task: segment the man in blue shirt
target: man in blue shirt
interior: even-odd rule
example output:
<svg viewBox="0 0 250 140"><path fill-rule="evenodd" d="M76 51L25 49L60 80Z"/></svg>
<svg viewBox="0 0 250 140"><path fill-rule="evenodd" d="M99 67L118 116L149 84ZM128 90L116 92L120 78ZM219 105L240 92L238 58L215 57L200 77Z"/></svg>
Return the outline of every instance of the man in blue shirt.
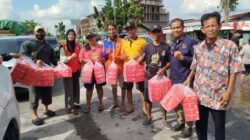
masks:
<svg viewBox="0 0 250 140"><path fill-rule="evenodd" d="M193 46L198 44L198 42L192 38L183 33L184 27L184 23L182 19L176 18L171 21L170 25L172 34L174 38L171 45L171 49L170 68L170 78L172 82L172 84L176 84L183 83L186 79L190 72L190 64L191 66L194 50ZM177 120L178 122L173 128L174 131L178 131L182 130L182 132L180 136L184 138L189 137L192 135L192 122L186 122L186 126L185 123L184 116L182 106L183 105L179 104L176 109L177 116Z"/></svg>

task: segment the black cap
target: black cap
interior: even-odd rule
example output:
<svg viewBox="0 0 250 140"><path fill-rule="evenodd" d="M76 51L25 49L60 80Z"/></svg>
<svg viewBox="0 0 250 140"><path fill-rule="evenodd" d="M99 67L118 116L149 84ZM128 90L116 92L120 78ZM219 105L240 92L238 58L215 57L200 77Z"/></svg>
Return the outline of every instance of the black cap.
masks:
<svg viewBox="0 0 250 140"><path fill-rule="evenodd" d="M95 37L93 36L95 36L92 32L88 32L85 36L86 39L91 36Z"/></svg>
<svg viewBox="0 0 250 140"><path fill-rule="evenodd" d="M126 30L128 28L136 28L135 24L132 22L128 22L122 27Z"/></svg>
<svg viewBox="0 0 250 140"><path fill-rule="evenodd" d="M150 30L151 32L158 31L162 31L162 27L159 25L153 25Z"/></svg>

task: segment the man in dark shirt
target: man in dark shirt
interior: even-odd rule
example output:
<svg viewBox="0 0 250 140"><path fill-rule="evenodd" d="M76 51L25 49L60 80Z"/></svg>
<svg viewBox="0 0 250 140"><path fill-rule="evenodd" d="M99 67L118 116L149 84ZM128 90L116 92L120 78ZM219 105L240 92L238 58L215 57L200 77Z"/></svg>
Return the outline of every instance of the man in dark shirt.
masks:
<svg viewBox="0 0 250 140"><path fill-rule="evenodd" d="M176 18L171 21L170 25L172 34L174 38L171 45L171 49L170 70L170 78L172 82L172 84L176 84L183 83L186 79L190 72L190 64L191 66L194 50L193 46L198 44L198 42L192 38L187 36L184 32L183 34L184 26L184 24L182 19L180 19ZM185 138L191 136L192 132L192 122L187 122L186 125L186 129L185 127L185 123L183 110L181 104L179 104L176 109L177 117L177 124L173 128L174 131L179 131L183 129L182 134L181 132L181 137Z"/></svg>
<svg viewBox="0 0 250 140"><path fill-rule="evenodd" d="M29 57L32 58L37 65L40 66L45 65L43 64L52 65L50 64L56 65L58 60L57 59L55 53L53 49L45 40L45 35L46 33L43 26L39 25L37 25L34 30L34 34L36 38L35 40L28 41L23 43L20 50L20 53ZM48 104L49 106L52 102L52 87L51 86L47 87L29 87L29 94L30 106L32 110L32 123L35 125L41 125L44 123L43 120L38 117L37 111L39 100L40 97L42 101L42 104L44 104L44 114L48 116L48 117L52 117L55 116L55 112L52 111L48 109Z"/></svg>
<svg viewBox="0 0 250 140"><path fill-rule="evenodd" d="M241 48L239 43L239 39L242 38L242 30L236 30L234 33L232 38L231 39L238 47L239 51Z"/></svg>
<svg viewBox="0 0 250 140"><path fill-rule="evenodd" d="M140 57L139 61L140 63L144 61L145 61L146 65L145 79L144 90L144 99L146 103L147 101L147 118L143 123L144 126L147 126L151 124L152 118L151 113L152 107L152 103L149 99L148 90L148 80L152 78L154 76L158 74L159 75L166 75L166 71L168 67L169 69L170 50L170 46L162 42L162 36L163 34L161 26L157 25L154 25L151 29L150 35L153 41L152 43L146 45L143 50L142 53L142 57Z"/></svg>

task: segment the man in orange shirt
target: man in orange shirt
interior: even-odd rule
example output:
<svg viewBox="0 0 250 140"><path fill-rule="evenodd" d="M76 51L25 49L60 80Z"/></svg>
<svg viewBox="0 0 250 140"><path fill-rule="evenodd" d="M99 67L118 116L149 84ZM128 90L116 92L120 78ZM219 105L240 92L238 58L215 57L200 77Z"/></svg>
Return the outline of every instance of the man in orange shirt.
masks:
<svg viewBox="0 0 250 140"><path fill-rule="evenodd" d="M125 91L123 87L123 67L124 61L119 58L120 54L123 40L117 35L117 28L115 24L111 23L109 25L108 23L107 29L110 36L108 38L103 41L103 48L104 50L103 57L107 59L107 63L106 68L107 69L112 62L113 61L117 64L118 68L118 75L117 82L118 82L121 89L122 100L121 103L121 111L124 112L125 110ZM114 109L119 107L117 97L117 84L113 85L111 85L112 89L113 97L113 104L111 105L109 109L110 111Z"/></svg>

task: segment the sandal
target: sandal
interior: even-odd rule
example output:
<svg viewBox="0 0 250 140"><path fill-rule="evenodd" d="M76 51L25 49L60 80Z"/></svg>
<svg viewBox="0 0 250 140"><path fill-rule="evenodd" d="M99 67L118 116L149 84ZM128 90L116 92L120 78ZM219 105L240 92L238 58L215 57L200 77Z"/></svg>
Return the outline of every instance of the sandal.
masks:
<svg viewBox="0 0 250 140"><path fill-rule="evenodd" d="M90 111L90 107L85 107L84 112L85 113L89 113Z"/></svg>
<svg viewBox="0 0 250 140"><path fill-rule="evenodd" d="M119 105L115 104L113 104L107 109L110 111L114 110L115 108L119 108Z"/></svg>
<svg viewBox="0 0 250 140"><path fill-rule="evenodd" d="M43 113L49 117L53 117L57 114L54 112L55 111L49 110L46 112Z"/></svg>
<svg viewBox="0 0 250 140"><path fill-rule="evenodd" d="M122 114L126 116L134 112L134 110L131 110L127 111L127 110Z"/></svg>
<svg viewBox="0 0 250 140"><path fill-rule="evenodd" d="M44 121L42 119L38 118L34 119L32 119L32 123L37 126L45 124L44 123Z"/></svg>
<svg viewBox="0 0 250 140"><path fill-rule="evenodd" d="M78 115L79 113L77 109L73 108L69 109L68 110L68 114Z"/></svg>
<svg viewBox="0 0 250 140"><path fill-rule="evenodd" d="M123 106L121 106L119 112L122 112L120 113L125 112L126 112L126 108L123 104Z"/></svg>
<svg viewBox="0 0 250 140"><path fill-rule="evenodd" d="M98 105L98 111L103 111L104 110L104 106L102 105Z"/></svg>

